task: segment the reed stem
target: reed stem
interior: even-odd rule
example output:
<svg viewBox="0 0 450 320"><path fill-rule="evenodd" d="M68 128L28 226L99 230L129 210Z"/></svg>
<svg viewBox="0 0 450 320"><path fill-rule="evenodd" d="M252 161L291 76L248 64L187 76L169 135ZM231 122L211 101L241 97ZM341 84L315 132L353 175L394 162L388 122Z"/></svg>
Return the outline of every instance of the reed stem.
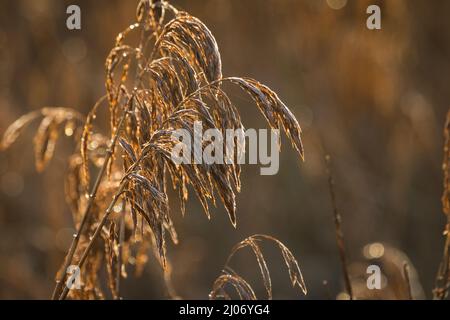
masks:
<svg viewBox="0 0 450 320"><path fill-rule="evenodd" d="M77 231L73 239L68 253L65 258L64 263L57 278L55 287L52 294L52 299L55 300L59 292L60 292L66 276L66 270L71 264L82 233L87 221L90 216L91 209L96 197L98 189L108 166L109 161L110 161L122 127L128 113L132 110L133 102L133 96L128 102L128 106L121 117L115 133L108 148L103 164L97 176L89 197L87 205L82 216L82 219Z"/></svg>
<svg viewBox="0 0 450 320"><path fill-rule="evenodd" d="M349 274L345 249L344 236L342 229L342 218L338 210L336 201L336 197L334 187L334 182L331 169L331 159L328 154L325 158L327 166L328 178L329 189L333 210L336 238L342 269L343 276L346 289L347 293L349 294L350 300L353 300L353 293Z"/></svg>

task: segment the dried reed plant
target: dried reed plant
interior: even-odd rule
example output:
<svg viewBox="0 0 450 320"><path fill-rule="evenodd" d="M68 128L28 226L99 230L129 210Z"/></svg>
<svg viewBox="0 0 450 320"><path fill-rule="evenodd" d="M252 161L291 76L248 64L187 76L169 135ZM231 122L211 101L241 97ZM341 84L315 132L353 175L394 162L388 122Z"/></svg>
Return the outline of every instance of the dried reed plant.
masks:
<svg viewBox="0 0 450 320"><path fill-rule="evenodd" d="M336 237L336 241L341 265L343 282L344 282L345 290L349 300L355 300L359 298L365 299L372 298L375 296L379 299L389 299L389 293L382 290L374 292L367 285L367 266L364 265L362 280L358 279L358 272L352 271L349 265L345 248L344 234L342 227L342 217L338 209L336 197L335 182L333 177L331 155L325 155L325 161L328 177L328 185L333 213L333 217ZM413 278L416 286L420 286L417 278L415 269L406 261L407 257L398 250L397 250L382 244L383 254L376 258L380 259L377 265L392 272L389 279L396 298L403 299L413 300L413 294L410 267L413 271ZM401 268L401 277L396 276L395 271L399 270L398 259L402 259ZM361 265L355 264L353 266L358 266L358 270ZM328 283L324 281L325 287Z"/></svg>
<svg viewBox="0 0 450 320"><path fill-rule="evenodd" d="M211 300L220 298L227 299L231 299L231 295L228 293L227 288L231 288L235 290L241 300L257 300L256 295L251 285L230 267L231 260L237 252L246 247L251 248L256 258L267 294L267 299L272 299L272 285L270 273L265 259L261 249L259 243L263 241L270 241L274 243L279 247L288 270L292 286L298 286L305 295L307 294L306 286L297 261L289 249L280 241L270 236L262 234L256 234L245 239L234 246L226 262L221 275L215 281L210 296Z"/></svg>
<svg viewBox="0 0 450 320"><path fill-rule="evenodd" d="M189 187L194 191L206 215L210 219L209 207L220 199L227 211L232 225L236 227L236 193L240 191L240 166L236 164L177 164L172 161L171 151L176 142L171 135L176 129L185 128L192 134L194 121L202 121L207 127L221 130L243 128L239 113L222 86L226 83L237 85L251 97L272 128L283 129L302 160L304 155L301 137L301 129L294 115L270 88L251 78L223 77L221 58L217 43L210 31L200 20L183 11L178 10L166 1L140 0L137 9L137 21L119 34L106 60L106 94L98 100L85 119L74 110L65 108L47 108L22 116L8 128L1 143L2 150L11 145L28 124L39 117L44 117L35 137L36 168L41 172L52 157L61 126L73 136L78 145L77 151L69 159L69 171L65 181L66 195L77 231L64 262L57 273L53 299L94 299L106 297L100 288L99 273L105 264L110 292L114 298L120 298L120 280L127 276L125 266L133 260L138 272L147 260L147 253L151 247L165 272L166 285L170 288L170 264L166 256L166 233L177 244L178 238L170 213L168 188L171 184L178 193L181 211L184 216ZM291 252L280 242L267 236L257 236L249 238L235 247L232 254L244 246L250 246L255 252L270 298L271 294L270 278L266 265L256 243L263 239L270 239L278 244L288 265L292 282L307 292L297 263ZM80 290L69 290L65 284L67 280L66 270L71 264L80 267L82 286ZM222 283L235 282L244 298L255 298L252 289L237 274L224 275ZM98 110L105 106L109 113L110 133L99 132L96 122ZM222 285L216 281L215 287L221 291ZM168 289L172 296L176 295L173 290ZM246 147L238 144L235 149Z"/></svg>
<svg viewBox="0 0 450 320"><path fill-rule="evenodd" d="M443 256L436 279L434 294L434 299L445 299L448 295L450 287L450 111L449 109L444 128L444 148L443 152L444 154L442 167L443 173L443 194L441 199L443 211L447 218L446 226L444 231L445 241Z"/></svg>

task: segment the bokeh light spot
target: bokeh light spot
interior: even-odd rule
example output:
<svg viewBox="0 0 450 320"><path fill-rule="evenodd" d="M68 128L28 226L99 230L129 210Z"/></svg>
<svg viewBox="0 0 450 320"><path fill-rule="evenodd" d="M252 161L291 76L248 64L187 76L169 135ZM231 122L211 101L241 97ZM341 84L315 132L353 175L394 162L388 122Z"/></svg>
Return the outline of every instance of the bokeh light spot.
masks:
<svg viewBox="0 0 450 320"><path fill-rule="evenodd" d="M327 0L327 3L329 7L335 10L337 10L341 9L347 4L347 0Z"/></svg>
<svg viewBox="0 0 450 320"><path fill-rule="evenodd" d="M381 258L384 254L385 249L384 248L383 244L379 243L372 243L367 245L366 245L363 250L363 252L364 256L368 259L376 259Z"/></svg>

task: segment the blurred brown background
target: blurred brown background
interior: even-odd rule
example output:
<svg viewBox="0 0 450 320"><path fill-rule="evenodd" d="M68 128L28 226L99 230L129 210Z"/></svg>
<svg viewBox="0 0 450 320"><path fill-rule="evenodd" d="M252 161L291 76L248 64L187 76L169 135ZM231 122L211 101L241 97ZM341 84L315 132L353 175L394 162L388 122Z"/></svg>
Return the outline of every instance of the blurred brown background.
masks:
<svg viewBox="0 0 450 320"><path fill-rule="evenodd" d="M355 287L364 280L367 257L383 264L386 277L381 298L397 298L398 266L408 257L419 275L413 279L416 298L430 297L443 246L442 232L445 220L440 207L441 185L442 129L449 104L450 5L449 1L398 0L394 1L356 0L220 0L196 1L174 0L172 4L200 18L213 31L221 51L225 75L254 77L274 89L296 115L304 131L306 161L301 164L288 143L283 143L278 176L260 176L258 166L244 166L243 190L238 199L238 228L234 231L222 207L216 210L211 221L206 219L197 202L191 201L185 218L174 212L176 226L180 236L180 245L170 247L169 254L174 266L174 286L183 298L206 298L215 278L219 273L232 246L253 233L267 233L283 241L298 259L309 291L308 299L335 298L343 289L324 160L326 153L332 155L339 209L343 216L343 227ZM21 0L2 0L0 4L0 135L19 115L44 106L69 106L86 114L98 97L104 95L104 61L118 33L135 20L136 1L103 0L99 1ZM0 298L48 298L52 290L54 275L68 247L73 226L68 208L65 204L62 180L73 145L67 138L59 141L55 157L43 175L34 172L31 128L9 151L0 153ZM166 298L159 265L151 259L141 279L131 276L125 282L123 296L127 298ZM264 246L272 276L275 298L304 298L298 289L292 289L280 254L272 246ZM255 284L260 297L264 297L256 263L250 253L242 253L235 261L235 268ZM235 98L247 127L265 127L264 119L243 95ZM66 30L66 6L78 4L82 12L82 30ZM382 30L366 30L366 7L378 3L382 13ZM417 282L422 283L424 296Z"/></svg>

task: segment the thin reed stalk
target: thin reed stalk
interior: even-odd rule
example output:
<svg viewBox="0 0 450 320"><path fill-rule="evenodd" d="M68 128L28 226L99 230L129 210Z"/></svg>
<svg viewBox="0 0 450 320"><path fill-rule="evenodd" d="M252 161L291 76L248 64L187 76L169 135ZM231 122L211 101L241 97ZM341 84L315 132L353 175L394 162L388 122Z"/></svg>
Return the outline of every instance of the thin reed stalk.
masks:
<svg viewBox="0 0 450 320"><path fill-rule="evenodd" d="M341 264L345 287L348 294L351 300L355 299L354 298L351 283L350 277L348 269L345 248L344 235L342 229L342 218L339 212L337 207L335 191L334 186L334 180L332 175L331 164L331 158L328 154L325 158L327 167L328 179L328 183L331 200L332 205L333 209L334 222L335 226L336 238L339 254Z"/></svg>
<svg viewBox="0 0 450 320"><path fill-rule="evenodd" d="M123 250L123 246L125 234L125 210L126 202L127 201L123 200L122 205L122 211L120 217L119 235L118 254L118 264L116 272L116 282L117 298L121 300L121 290L120 292L121 286L120 287L121 282L122 268Z"/></svg>
<svg viewBox="0 0 450 320"><path fill-rule="evenodd" d="M122 194L127 183L126 181L123 181L116 194L113 198L101 220L96 228L94 233L91 238L79 261L75 266L81 270L95 242L98 238L110 215L113 211L114 206ZM58 300L64 300L69 292L69 287L65 286Z"/></svg>
<svg viewBox="0 0 450 320"><path fill-rule="evenodd" d="M89 200L82 216L82 219L77 231L73 238L70 248L66 256L63 264L57 277L56 284L52 294L52 300L55 300L59 292L60 292L66 276L66 270L72 263L73 258L79 243L80 238L87 221L90 216L90 211L95 199L101 182L107 169L109 161L110 161L112 156L124 122L127 115L131 110L133 105L132 98L129 101L127 109L123 113L118 125L115 133L106 152L105 158L102 166L96 178L95 182L89 195Z"/></svg>
<svg viewBox="0 0 450 320"><path fill-rule="evenodd" d="M443 174L443 193L441 199L443 212L446 216L447 220L444 232L445 241L442 258L439 267L435 282L435 287L433 291L433 295L434 299L444 300L448 295L450 287L450 109L447 114L446 122L444 128L444 154L442 166Z"/></svg>

